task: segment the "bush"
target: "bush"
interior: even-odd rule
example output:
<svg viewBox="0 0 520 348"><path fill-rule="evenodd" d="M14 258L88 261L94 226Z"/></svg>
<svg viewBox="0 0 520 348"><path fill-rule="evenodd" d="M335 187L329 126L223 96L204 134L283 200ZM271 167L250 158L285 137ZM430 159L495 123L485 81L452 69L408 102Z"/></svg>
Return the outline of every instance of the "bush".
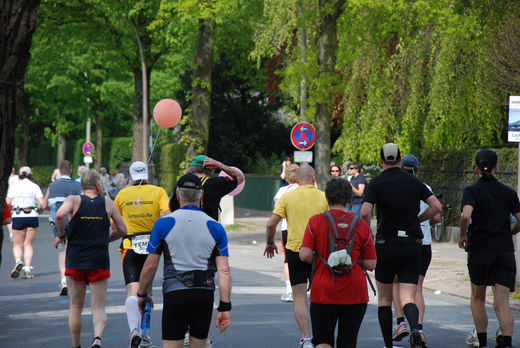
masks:
<svg viewBox="0 0 520 348"><path fill-rule="evenodd" d="M185 168L182 164L185 158L187 146L179 143L174 143L172 144L165 144L158 147L156 151L155 162L157 170L156 175L158 181L158 185L165 189L170 196L173 192L174 187L177 180L183 172Z"/></svg>
<svg viewBox="0 0 520 348"><path fill-rule="evenodd" d="M51 177L53 172L56 167L52 165L37 165L33 166L30 166L32 173L33 181L36 183L44 190L47 188L51 181Z"/></svg>

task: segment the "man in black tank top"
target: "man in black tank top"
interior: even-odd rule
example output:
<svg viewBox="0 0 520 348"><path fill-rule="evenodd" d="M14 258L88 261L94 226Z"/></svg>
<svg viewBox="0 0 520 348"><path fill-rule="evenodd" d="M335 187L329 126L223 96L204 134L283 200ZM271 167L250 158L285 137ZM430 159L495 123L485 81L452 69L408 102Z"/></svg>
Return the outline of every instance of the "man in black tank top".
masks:
<svg viewBox="0 0 520 348"><path fill-rule="evenodd" d="M94 338L90 347L101 348L101 337L106 324L107 317L105 309L105 301L107 289L107 280L110 276L109 265L108 243L116 240L127 234L126 226L122 217L112 201L104 197L100 176L96 171L92 170L82 176L81 183L83 194L70 196L65 201L56 214L56 225L58 232L58 236L55 241L55 247L66 238L67 244L65 264L66 268L65 273L67 280L70 300L69 327L72 338L73 347L80 347L81 317L86 290L86 286L90 285L91 295L91 304L94 333ZM65 218L69 216L69 230L65 232ZM114 222L115 230L110 233L110 217Z"/></svg>

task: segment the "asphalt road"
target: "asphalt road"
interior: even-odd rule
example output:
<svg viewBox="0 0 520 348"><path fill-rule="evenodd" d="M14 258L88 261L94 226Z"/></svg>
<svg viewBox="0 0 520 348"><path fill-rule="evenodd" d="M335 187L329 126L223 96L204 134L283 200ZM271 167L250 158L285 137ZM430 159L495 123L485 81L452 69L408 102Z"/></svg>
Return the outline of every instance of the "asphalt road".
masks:
<svg viewBox="0 0 520 348"><path fill-rule="evenodd" d="M212 331L213 347L240 348L258 348L263 347L278 348L297 347L298 331L293 315L292 304L280 302L280 295L283 290L282 257L269 260L262 256L262 234L243 235L230 232L230 260L233 285L232 297L233 309L231 313L232 324L224 334ZM14 262L6 229L2 251L3 257L0 274L0 348L36 347L72 347L68 327L68 298L58 296L57 254L52 245L53 237L46 218L40 218L40 227L34 243L35 249L33 279L11 279L9 275ZM424 325L430 347L465 347L465 338L473 326L468 300L450 296L426 294L427 311ZM107 304L108 320L103 339L103 347L128 347L128 329L124 307L125 293L117 241L111 245L111 276L108 287ZM382 347L383 343L377 319L377 302L372 296L358 339L358 347ZM160 293L162 266L154 282L156 309L152 312L151 327L152 341L160 347L160 340L162 297ZM89 347L93 334L88 293L83 317L82 346ZM489 318L489 346L493 346L494 332L498 326L492 308L488 308ZM513 346L520 346L519 324L513 339ZM520 313L514 312L516 323L520 323ZM408 343L403 341L402 346L409 347Z"/></svg>

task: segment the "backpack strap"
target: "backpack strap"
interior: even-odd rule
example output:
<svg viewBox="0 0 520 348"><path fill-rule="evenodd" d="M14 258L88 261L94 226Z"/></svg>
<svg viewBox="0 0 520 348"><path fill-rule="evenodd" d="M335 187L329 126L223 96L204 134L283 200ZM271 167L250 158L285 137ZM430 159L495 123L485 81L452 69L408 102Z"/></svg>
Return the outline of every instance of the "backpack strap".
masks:
<svg viewBox="0 0 520 348"><path fill-rule="evenodd" d="M345 240L349 240L351 233L353 232L352 238L351 238L349 243L346 248L348 255L351 255L355 238L357 232L357 228L359 224L360 218L354 215L349 227ZM329 210L323 214L329 219L333 229L335 237L336 237L334 243L331 242L330 237L332 237L330 233L330 228L329 231L329 254L337 250L331 248L331 245L337 246L336 241L340 239L337 230L335 222ZM352 264L353 267L357 261L356 259Z"/></svg>
<svg viewBox="0 0 520 348"><path fill-rule="evenodd" d="M204 185L209 178L210 177L205 176L207 177L202 178L201 181L201 186L205 186ZM201 199L200 202L200 207L202 210L203 206L203 199Z"/></svg>

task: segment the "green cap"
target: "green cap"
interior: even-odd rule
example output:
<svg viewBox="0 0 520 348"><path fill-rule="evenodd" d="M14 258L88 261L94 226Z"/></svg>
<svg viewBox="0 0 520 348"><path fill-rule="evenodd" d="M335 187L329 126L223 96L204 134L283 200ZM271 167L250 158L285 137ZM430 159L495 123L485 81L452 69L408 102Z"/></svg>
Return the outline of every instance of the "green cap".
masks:
<svg viewBox="0 0 520 348"><path fill-rule="evenodd" d="M204 161L204 160L209 157L205 155L198 155L194 157L191 164L193 166L198 166L203 167Z"/></svg>

